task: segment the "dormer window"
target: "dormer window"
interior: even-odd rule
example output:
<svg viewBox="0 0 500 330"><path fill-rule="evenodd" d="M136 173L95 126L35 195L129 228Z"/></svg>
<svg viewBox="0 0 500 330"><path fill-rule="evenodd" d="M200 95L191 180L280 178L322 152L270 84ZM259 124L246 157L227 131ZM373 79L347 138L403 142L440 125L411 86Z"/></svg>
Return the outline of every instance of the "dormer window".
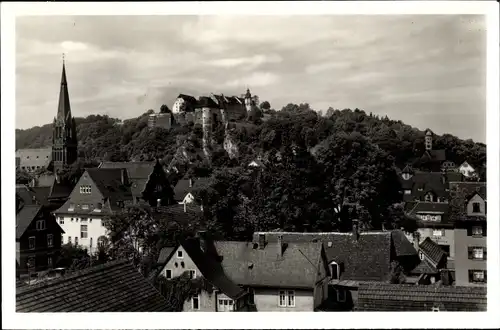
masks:
<svg viewBox="0 0 500 330"><path fill-rule="evenodd" d="M80 186L80 194L91 194L91 186L89 185L84 185Z"/></svg>
<svg viewBox="0 0 500 330"><path fill-rule="evenodd" d="M429 194L428 192L425 196L425 201L428 202L434 202L435 198L434 199L434 194L433 194L429 192Z"/></svg>
<svg viewBox="0 0 500 330"><path fill-rule="evenodd" d="M82 209L84 210L88 210L89 209L89 205L87 204L82 204Z"/></svg>
<svg viewBox="0 0 500 330"><path fill-rule="evenodd" d="M338 264L334 261L333 260L330 264L331 278L334 279L339 279L340 277L340 268Z"/></svg>

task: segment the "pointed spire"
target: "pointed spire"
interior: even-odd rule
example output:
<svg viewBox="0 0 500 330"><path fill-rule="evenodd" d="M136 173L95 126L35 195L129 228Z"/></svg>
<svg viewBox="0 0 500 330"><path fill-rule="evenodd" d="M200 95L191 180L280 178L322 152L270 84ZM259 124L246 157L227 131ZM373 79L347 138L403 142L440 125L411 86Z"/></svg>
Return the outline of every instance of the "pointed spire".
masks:
<svg viewBox="0 0 500 330"><path fill-rule="evenodd" d="M65 122L71 118L71 113L69 97L65 67L65 59L63 53L63 61L61 81L60 85L59 106L58 104L57 120Z"/></svg>

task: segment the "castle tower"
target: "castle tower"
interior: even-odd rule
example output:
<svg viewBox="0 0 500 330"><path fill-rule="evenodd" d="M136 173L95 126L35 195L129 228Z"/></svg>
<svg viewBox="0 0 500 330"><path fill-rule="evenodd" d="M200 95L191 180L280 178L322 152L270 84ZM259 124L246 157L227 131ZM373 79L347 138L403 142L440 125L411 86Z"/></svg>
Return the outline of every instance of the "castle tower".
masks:
<svg viewBox="0 0 500 330"><path fill-rule="evenodd" d="M55 174L66 166L64 165L69 165L76 161L77 157L77 147L76 124L74 118L72 118L70 104L66 75L64 57L63 58L63 62L58 109L57 114L53 122L53 133L52 156Z"/></svg>
<svg viewBox="0 0 500 330"><path fill-rule="evenodd" d="M433 132L429 129L427 129L425 133L425 149L428 151L432 150L432 148Z"/></svg>
<svg viewBox="0 0 500 330"><path fill-rule="evenodd" d="M247 89L245 96L245 107L247 112L249 113L252 109L253 102L251 93L250 92L248 88Z"/></svg>

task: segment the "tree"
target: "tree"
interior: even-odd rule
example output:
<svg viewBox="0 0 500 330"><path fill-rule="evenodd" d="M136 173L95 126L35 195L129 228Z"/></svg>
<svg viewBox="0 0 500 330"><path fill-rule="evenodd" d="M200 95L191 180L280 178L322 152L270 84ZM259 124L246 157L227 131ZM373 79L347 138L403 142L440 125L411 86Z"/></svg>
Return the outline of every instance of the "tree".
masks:
<svg viewBox="0 0 500 330"><path fill-rule="evenodd" d="M260 105L260 109L265 110L270 110L271 108L271 106L269 102L267 101L263 101Z"/></svg>
<svg viewBox="0 0 500 330"><path fill-rule="evenodd" d="M160 113L171 113L171 111L167 105L163 104L160 108Z"/></svg>

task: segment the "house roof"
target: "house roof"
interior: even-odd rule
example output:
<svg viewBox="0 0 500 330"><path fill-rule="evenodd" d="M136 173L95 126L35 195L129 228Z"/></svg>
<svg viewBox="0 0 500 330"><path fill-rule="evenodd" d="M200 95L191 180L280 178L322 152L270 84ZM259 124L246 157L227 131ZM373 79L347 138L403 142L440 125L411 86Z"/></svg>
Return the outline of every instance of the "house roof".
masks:
<svg viewBox="0 0 500 330"><path fill-rule="evenodd" d="M78 271L56 279L16 289L16 312L163 312L170 311L168 301L138 272L136 268L127 261L116 261Z"/></svg>
<svg viewBox="0 0 500 330"><path fill-rule="evenodd" d="M427 162L442 162L446 160L446 151L444 150L426 150L420 158L420 161L424 163Z"/></svg>
<svg viewBox="0 0 500 330"><path fill-rule="evenodd" d="M425 258L409 273L416 274L436 274L439 272L435 266L426 258Z"/></svg>
<svg viewBox="0 0 500 330"><path fill-rule="evenodd" d="M405 204L405 208L411 215L415 215L421 213L437 213L447 215L449 212L449 203L424 202L418 201L412 201L414 202L409 202Z"/></svg>
<svg viewBox="0 0 500 330"><path fill-rule="evenodd" d="M440 264L443 260L447 258L447 256L440 246L433 241L428 237L421 243L420 242L419 248L435 266Z"/></svg>
<svg viewBox="0 0 500 330"><path fill-rule="evenodd" d="M209 108L219 108L219 105L216 104L212 98L204 96L200 96L195 107L198 108L208 107Z"/></svg>
<svg viewBox="0 0 500 330"><path fill-rule="evenodd" d="M459 189L464 191L464 196L465 194L466 200L463 201L466 202L477 193L479 196L486 200L487 196L487 193L486 182L450 182L450 190L454 190Z"/></svg>
<svg viewBox="0 0 500 330"><path fill-rule="evenodd" d="M234 299L238 299L246 294L246 291L233 282L226 274L222 266L215 258L207 257L207 254L201 250L199 239L192 238L184 241L181 245L200 271L203 277L228 296Z"/></svg>
<svg viewBox="0 0 500 330"><path fill-rule="evenodd" d="M174 221L180 223L191 224L199 219L199 218L203 213L200 207L195 205L185 204L175 204L173 205L165 206L161 206L153 209L153 215L156 217L164 220L170 222Z"/></svg>
<svg viewBox="0 0 500 330"><path fill-rule="evenodd" d="M102 193L104 198L123 201L132 199L132 195L131 190L127 183L128 179L125 173L128 173L124 169L114 168L90 168L85 170L96 185L101 193ZM124 175L125 183L122 182L122 174Z"/></svg>
<svg viewBox="0 0 500 330"><path fill-rule="evenodd" d="M196 107L197 101L195 97L189 95L183 94L178 94L180 95L176 98L182 98L188 105L192 107Z"/></svg>
<svg viewBox="0 0 500 330"><path fill-rule="evenodd" d="M467 204L472 197L477 194L486 201L487 195L486 182L450 182L450 216L453 220L457 221L483 221L486 217L481 215L477 216L467 216Z"/></svg>
<svg viewBox="0 0 500 330"><path fill-rule="evenodd" d="M52 184L53 185L51 185L48 199L64 199L68 198L71 193L73 189L73 186L65 182L58 182L56 177L55 176Z"/></svg>
<svg viewBox="0 0 500 330"><path fill-rule="evenodd" d="M285 242L312 242L317 241L323 243L328 262L335 261L342 266L340 280L380 281L385 280L390 271L390 264L393 258L407 256L416 255L417 253L412 245L400 230L376 232L361 232L357 241L351 233L292 233L266 232L266 241L276 242L278 235L282 235ZM259 232L255 232L253 238L254 242L258 242L258 238ZM394 247L394 256L390 253Z"/></svg>
<svg viewBox="0 0 500 330"><path fill-rule="evenodd" d="M378 283L360 283L358 290L358 305L357 310L362 311L431 311L433 307L437 307L442 311L486 311L487 305L486 287L435 286L433 285L405 285Z"/></svg>
<svg viewBox="0 0 500 330"><path fill-rule="evenodd" d="M153 171L155 164L154 160L151 162L101 162L98 168L111 168L118 169L122 168L126 169L128 178L131 183L131 191L134 196L141 196L149 179L149 176Z"/></svg>
<svg viewBox="0 0 500 330"><path fill-rule="evenodd" d="M415 174L411 179L413 183L412 188L412 193L411 195L415 198L419 198L423 197L426 193L431 192L435 194L439 197L448 197L448 193L446 190L448 186L443 177L443 174L439 172L419 172L421 171L415 173Z"/></svg>
<svg viewBox="0 0 500 330"><path fill-rule="evenodd" d="M43 206L37 205L24 205L18 212L16 216L16 239L20 239L33 220L38 214L41 210Z"/></svg>
<svg viewBox="0 0 500 330"><path fill-rule="evenodd" d="M172 254L175 250L175 247L163 247L160 251L157 261L157 265L158 264L162 265L166 263Z"/></svg>
<svg viewBox="0 0 500 330"><path fill-rule="evenodd" d="M256 248L252 242L221 241L214 242L217 253L222 259L222 265L225 273L235 282L241 285L254 286L298 288L310 289L314 288L318 279L319 267L321 267L322 245L320 242L286 242L283 255L279 256L279 243L267 243L264 249Z"/></svg>

